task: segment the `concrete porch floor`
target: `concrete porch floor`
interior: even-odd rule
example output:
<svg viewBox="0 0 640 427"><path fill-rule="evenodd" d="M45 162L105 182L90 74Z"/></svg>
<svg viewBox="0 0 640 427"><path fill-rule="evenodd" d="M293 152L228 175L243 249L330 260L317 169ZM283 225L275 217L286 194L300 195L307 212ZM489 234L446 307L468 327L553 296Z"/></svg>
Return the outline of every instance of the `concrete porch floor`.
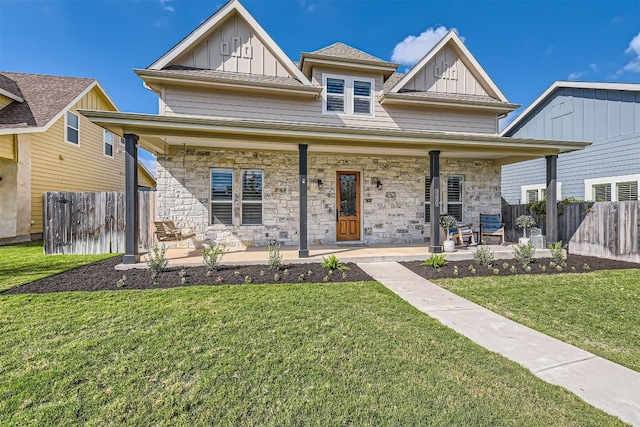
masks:
<svg viewBox="0 0 640 427"><path fill-rule="evenodd" d="M336 244L313 246L309 247L309 258L298 258L298 246L282 246L281 252L284 263L308 263L321 262L322 258L334 254L343 262L367 262L420 261L430 257L427 243L387 244ZM238 265L267 264L268 254L266 247L248 247L244 248L229 248L229 252L225 254L222 260L222 265ZM169 267L202 266L201 248L169 248L165 254L169 262ZM446 253L446 259L451 261L464 260L471 260L477 246L456 246L456 252ZM494 251L495 259L512 259L514 244L508 243L504 245L487 245ZM146 269L145 257L143 254L141 262L134 264L118 264L115 269L122 270L134 268ZM534 257L550 257L550 252L546 249L537 249Z"/></svg>

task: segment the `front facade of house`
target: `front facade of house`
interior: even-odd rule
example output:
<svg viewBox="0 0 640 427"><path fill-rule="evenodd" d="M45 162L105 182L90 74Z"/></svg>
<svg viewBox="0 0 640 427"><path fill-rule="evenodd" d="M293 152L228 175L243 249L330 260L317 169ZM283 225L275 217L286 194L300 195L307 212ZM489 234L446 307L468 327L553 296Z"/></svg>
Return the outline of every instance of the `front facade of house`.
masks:
<svg viewBox="0 0 640 427"><path fill-rule="evenodd" d="M41 238L43 230L43 196L46 191L112 191L124 189L124 144L120 137L94 124L78 113L79 109L91 108L96 110L117 111L117 107L94 79L7 72L0 72L0 242L9 243Z"/></svg>
<svg viewBox="0 0 640 427"><path fill-rule="evenodd" d="M558 160L558 197L572 197L589 201L616 201L639 200L640 170L640 84L620 83L556 82L503 131L503 136L524 138L551 139L563 139L571 141L588 141L594 143L585 150L565 154ZM543 161L539 159L503 166L502 185L503 197L510 203L530 203L542 199L545 195L545 170Z"/></svg>
<svg viewBox="0 0 640 427"><path fill-rule="evenodd" d="M88 118L106 128L123 132L133 159L136 142L158 155L157 216L194 229L200 238L232 246L260 246L272 241L299 245L303 257L308 242L315 245L343 242L378 243L430 242L437 247L440 233L437 221L441 213L453 214L459 221L478 223L479 213L500 213L500 165L524 159L552 156L583 147L578 143L527 141L499 137L497 129L498 118L519 106L511 105L454 32L450 32L406 74L397 73L398 64L387 62L341 43L301 55L298 64L291 61L239 2L232 0L148 68L134 70L159 97L159 115L82 111Z"/></svg>

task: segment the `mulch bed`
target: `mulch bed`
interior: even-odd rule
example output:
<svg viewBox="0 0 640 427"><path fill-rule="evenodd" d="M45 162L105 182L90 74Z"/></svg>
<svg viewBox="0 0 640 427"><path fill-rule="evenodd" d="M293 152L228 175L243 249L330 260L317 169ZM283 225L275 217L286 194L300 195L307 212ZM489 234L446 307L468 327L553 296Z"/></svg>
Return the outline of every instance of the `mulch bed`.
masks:
<svg viewBox="0 0 640 427"><path fill-rule="evenodd" d="M448 261L446 266L438 268L422 265L421 261L401 262L401 264L417 274L427 279L432 279L497 275L504 276L520 274L550 274L573 273L584 273L597 270L627 269L640 268L640 264L568 254L565 266L558 267L551 264L552 258L546 258L534 259L533 263L529 265L530 271L526 270L513 259L495 260L491 268L475 264L473 260L459 261ZM453 274L457 266L458 275ZM497 274L494 269L498 270Z"/></svg>
<svg viewBox="0 0 640 427"><path fill-rule="evenodd" d="M123 261L120 256L80 267L7 290L0 294L46 293L70 291L85 291L163 289L181 286L206 285L233 285L249 283L258 284L275 283L274 277L276 273L280 276L277 283L305 283L370 281L374 280L356 265L351 263L344 263L350 269L346 271L335 271L330 274L318 263L285 265L280 271L270 270L268 265L224 266L208 277L205 267L172 268L162 271L154 281L148 271L141 269L132 269L124 271L115 271L115 266Z"/></svg>
<svg viewBox="0 0 640 427"><path fill-rule="evenodd" d="M80 267L7 290L0 294L48 293L70 291L86 291L163 289L181 286L206 285L216 286L245 284L249 282L255 284L275 284L274 275L279 274L278 283L307 283L369 281L374 280L354 263L345 263L350 269L346 271L335 271L330 275L319 263L291 264L278 271L270 270L267 265L225 266L211 275L207 275L205 267L171 268L162 273L154 280L148 271L140 269L121 271L115 270L115 265L121 263L121 257L116 257ZM640 264L573 255L569 254L565 265L561 271L549 266L550 258L537 259L530 265L531 269L527 272L513 260L496 260L492 268L498 269L500 276L519 274L540 274L581 273L597 270L640 268ZM495 275L493 269L477 265L471 260L465 261L449 261L445 267L435 268L421 265L421 261L404 262L400 263L422 277L429 279ZM469 265L475 269L475 274L470 270ZM453 274L457 265L458 275Z"/></svg>

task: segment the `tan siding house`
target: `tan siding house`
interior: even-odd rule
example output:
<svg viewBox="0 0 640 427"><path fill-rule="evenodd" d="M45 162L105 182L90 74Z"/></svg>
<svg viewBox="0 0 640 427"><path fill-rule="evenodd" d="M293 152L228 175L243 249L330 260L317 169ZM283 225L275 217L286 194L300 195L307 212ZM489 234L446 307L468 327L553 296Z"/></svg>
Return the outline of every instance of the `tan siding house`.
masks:
<svg viewBox="0 0 640 427"><path fill-rule="evenodd" d="M500 213L500 166L524 159L547 157L582 148L583 143L502 138L498 133L497 120L519 106L509 102L454 31L449 32L409 72L399 73L396 65L339 42L314 52L302 53L297 63L290 59L237 0L231 0L148 68L135 70L146 86L160 97L159 115L96 111L81 111L93 122L125 136L128 154L134 159L137 144L155 153L158 161L157 219L174 220L178 226L195 228L198 238L232 246L261 246L273 241L300 246L300 257L308 255L308 243L318 245L340 242L361 244L427 242L434 251L440 247L439 214L447 213L477 229L479 213ZM126 263L138 260L134 233L128 229ZM135 174L126 175L129 188ZM127 213L132 220L138 216L132 211Z"/></svg>
<svg viewBox="0 0 640 427"><path fill-rule="evenodd" d="M15 99L0 110L0 216L0 242L22 241L40 237L43 230L43 194L48 191L124 191L124 146L119 135L106 132L103 128L92 123L78 112L79 109L118 111L115 105L100 86L97 80L18 73L0 72L0 83L5 92L13 93Z"/></svg>

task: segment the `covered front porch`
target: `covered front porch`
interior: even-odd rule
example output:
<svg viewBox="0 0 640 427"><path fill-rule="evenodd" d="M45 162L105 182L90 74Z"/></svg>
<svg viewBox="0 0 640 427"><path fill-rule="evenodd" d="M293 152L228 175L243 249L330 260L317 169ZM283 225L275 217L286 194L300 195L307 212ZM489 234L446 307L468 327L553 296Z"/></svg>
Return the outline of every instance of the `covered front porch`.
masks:
<svg viewBox="0 0 640 427"><path fill-rule="evenodd" d="M442 242L439 220L443 203L443 192L441 188L441 161L466 162L464 167L471 167L474 163L489 165L498 172L501 165L544 156L547 160L547 242L555 242L557 227L555 223L556 195L556 162L558 154L583 148L587 143L506 138L493 134L479 134L393 129L375 129L313 124L166 116L95 111L82 111L92 121L108 129L125 135L126 147L126 163L127 225L126 250L123 260L124 264L137 264L140 260L137 245L137 203L136 178L137 149L141 146L163 157L182 151L181 171L185 170L186 147L204 147L211 152L211 159L218 159L218 154L231 150L277 153L288 153L295 156L295 169L286 167L288 175L295 183L295 196L290 200L296 207L294 214L286 220L292 225L298 223L294 231L298 248L284 246L285 260L314 257L321 259L333 242L326 242L317 248L308 246L314 242L309 237L310 199L309 155L324 156L350 156L364 163L368 157L401 159L395 162L411 161L420 165L418 169L427 173L430 197L427 214L424 210L413 213L415 219L421 215L426 234L420 243L403 242L395 247L399 251L415 249L416 253L398 254L395 256L414 256L422 260L429 253L440 253ZM362 248L337 246L328 250L348 258L384 256L386 248L361 240ZM245 248L226 258L229 263L237 256L240 263L250 261L255 249ZM172 176L170 185L188 187L191 179L203 179L197 175L192 178L182 172L180 177ZM201 204L201 210L206 211L209 198L202 191L197 194L186 191L186 196ZM494 194L486 207L498 212L500 204L499 180ZM256 250L256 259L266 259L264 248ZM409 197L424 208L425 204L419 201L419 191ZM322 188L322 180L315 179L314 187ZM480 195L472 194L477 201L482 199ZM400 180L395 184L401 187L404 183ZM370 182L377 189L379 182ZM377 254L365 253L375 249ZM473 212L474 218L481 212ZM417 178L421 171L410 179Z"/></svg>

